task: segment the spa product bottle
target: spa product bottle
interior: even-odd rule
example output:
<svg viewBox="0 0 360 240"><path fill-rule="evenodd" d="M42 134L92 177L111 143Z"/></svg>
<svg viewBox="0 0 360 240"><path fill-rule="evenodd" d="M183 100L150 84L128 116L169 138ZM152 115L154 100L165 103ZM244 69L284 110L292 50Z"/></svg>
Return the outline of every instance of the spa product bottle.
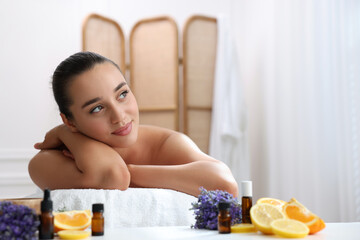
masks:
<svg viewBox="0 0 360 240"><path fill-rule="evenodd" d="M92 209L93 215L91 225L92 232L92 236L100 236L104 235L104 218L103 214L104 210L104 205L101 203L97 203L92 205Z"/></svg>
<svg viewBox="0 0 360 240"><path fill-rule="evenodd" d="M44 198L42 202L41 203L41 213L39 217L40 218L39 235L39 239L53 239L54 237L54 217L52 212L53 210L53 204L50 197L50 190L45 188L44 193Z"/></svg>
<svg viewBox="0 0 360 240"><path fill-rule="evenodd" d="M241 182L242 192L242 223L251 223L250 212L250 210L252 206L252 181L243 181Z"/></svg>
<svg viewBox="0 0 360 240"><path fill-rule="evenodd" d="M219 202L218 207L219 211L218 218L218 232L221 233L230 233L231 231L231 222L230 207L230 203L224 202Z"/></svg>

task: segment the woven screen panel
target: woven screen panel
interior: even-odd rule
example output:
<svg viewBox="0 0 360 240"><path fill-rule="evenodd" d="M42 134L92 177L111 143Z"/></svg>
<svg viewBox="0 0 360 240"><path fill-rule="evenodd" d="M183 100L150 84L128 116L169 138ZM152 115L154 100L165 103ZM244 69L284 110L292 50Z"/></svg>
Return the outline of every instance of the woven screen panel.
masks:
<svg viewBox="0 0 360 240"><path fill-rule="evenodd" d="M178 130L178 109L179 111L178 89L179 85L178 80L179 63L178 65L178 31L176 23L170 17L158 17L160 18L146 19L139 22L133 27L130 37L130 76L131 88L138 102L140 113L146 112L146 117L140 117L140 124L151 124L162 127L169 126L174 130ZM173 116L160 121L155 121L152 119L159 119L159 116L163 116L165 112Z"/></svg>
<svg viewBox="0 0 360 240"><path fill-rule="evenodd" d="M125 73L125 68L126 64L125 61L125 41L123 32L119 24L117 24L114 20L95 14L90 14L85 20L83 26L83 51L88 51L95 52L108 58L115 62L120 68L123 73Z"/></svg>
<svg viewBox="0 0 360 240"><path fill-rule="evenodd" d="M158 126L159 126L170 129L175 129L178 127L174 125L177 122L175 118L176 116L170 111L161 111L159 112L141 112L140 115L140 122L143 124Z"/></svg>
<svg viewBox="0 0 360 240"><path fill-rule="evenodd" d="M184 28L183 39L183 58L184 98L184 132L206 153L208 153L209 138L210 134L213 91L216 59L217 37L217 23L215 18L196 15L188 19Z"/></svg>
<svg viewBox="0 0 360 240"><path fill-rule="evenodd" d="M206 18L195 18L190 20L185 30L184 37L184 56L186 85L187 102L188 106L205 107L212 107L213 87L216 54L217 32L216 21Z"/></svg>
<svg viewBox="0 0 360 240"><path fill-rule="evenodd" d="M203 152L207 153L208 151L209 140L210 134L210 127L211 121L208 120L211 119L211 111L205 110L189 110L188 112L188 116L191 121L189 121L188 126L188 130L189 134L188 135L198 146Z"/></svg>

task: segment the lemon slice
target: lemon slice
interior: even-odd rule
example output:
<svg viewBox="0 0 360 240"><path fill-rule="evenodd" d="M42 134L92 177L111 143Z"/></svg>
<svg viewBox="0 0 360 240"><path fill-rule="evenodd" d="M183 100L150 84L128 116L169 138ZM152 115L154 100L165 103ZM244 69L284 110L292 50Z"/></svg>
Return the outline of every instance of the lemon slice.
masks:
<svg viewBox="0 0 360 240"><path fill-rule="evenodd" d="M63 230L58 232L58 236L62 239L83 239L89 237L91 232L89 231L70 230L69 230Z"/></svg>
<svg viewBox="0 0 360 240"><path fill-rule="evenodd" d="M277 235L287 238L301 238L306 237L309 233L309 228L303 223L299 221L290 219L277 219L279 220L274 220L271 224L272 231Z"/></svg>
<svg viewBox="0 0 360 240"><path fill-rule="evenodd" d="M277 207L273 205L266 203L262 203L264 204L256 204L252 207L250 211L250 215L252 222L257 229L262 232L266 234L271 234L273 233L272 229L270 225L272 221L279 219L285 219L285 214Z"/></svg>
<svg viewBox="0 0 360 240"><path fill-rule="evenodd" d="M236 224L232 226L231 227L231 232L234 233L244 233L255 232L257 231L254 226L255 225L247 223L244 223L240 224Z"/></svg>

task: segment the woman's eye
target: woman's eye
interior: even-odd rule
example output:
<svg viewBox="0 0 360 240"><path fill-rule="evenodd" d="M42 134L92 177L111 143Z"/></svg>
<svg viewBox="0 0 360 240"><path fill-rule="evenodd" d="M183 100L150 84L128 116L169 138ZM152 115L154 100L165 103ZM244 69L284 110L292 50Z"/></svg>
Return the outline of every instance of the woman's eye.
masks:
<svg viewBox="0 0 360 240"><path fill-rule="evenodd" d="M119 99L123 99L127 96L128 92L127 90L123 92L119 95Z"/></svg>
<svg viewBox="0 0 360 240"><path fill-rule="evenodd" d="M98 106L94 108L89 112L92 113L96 113L101 111L102 107L103 106Z"/></svg>

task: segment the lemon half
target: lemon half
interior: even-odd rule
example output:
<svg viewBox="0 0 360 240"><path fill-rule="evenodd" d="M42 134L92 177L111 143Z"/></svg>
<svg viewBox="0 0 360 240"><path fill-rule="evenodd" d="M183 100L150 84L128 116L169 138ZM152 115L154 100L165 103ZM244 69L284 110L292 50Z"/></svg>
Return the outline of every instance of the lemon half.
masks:
<svg viewBox="0 0 360 240"><path fill-rule="evenodd" d="M285 219L285 214L276 206L266 203L262 203L264 204L256 204L251 208L250 213L251 220L255 227L260 231L266 234L274 234L270 225L274 220L281 219Z"/></svg>

